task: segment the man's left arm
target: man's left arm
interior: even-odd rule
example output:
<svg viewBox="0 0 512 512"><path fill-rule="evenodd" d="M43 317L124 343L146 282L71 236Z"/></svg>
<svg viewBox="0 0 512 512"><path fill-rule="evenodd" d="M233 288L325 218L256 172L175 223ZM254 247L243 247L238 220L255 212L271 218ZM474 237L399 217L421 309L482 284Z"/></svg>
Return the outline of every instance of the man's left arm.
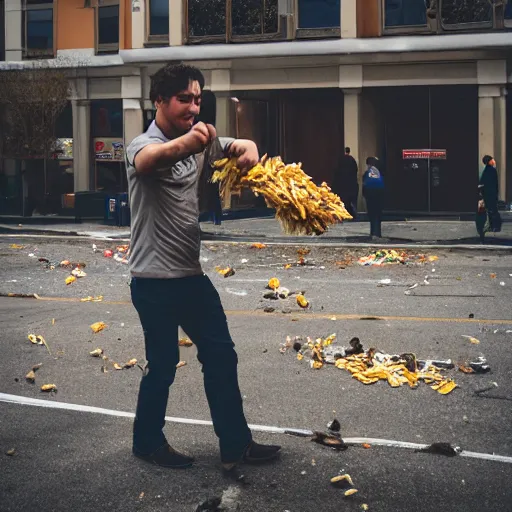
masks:
<svg viewBox="0 0 512 512"><path fill-rule="evenodd" d="M257 146L253 141L245 139L234 139L226 137L219 137L219 141L225 153L230 157L237 157L239 166L243 170L247 170L255 166L260 160L259 154Z"/></svg>

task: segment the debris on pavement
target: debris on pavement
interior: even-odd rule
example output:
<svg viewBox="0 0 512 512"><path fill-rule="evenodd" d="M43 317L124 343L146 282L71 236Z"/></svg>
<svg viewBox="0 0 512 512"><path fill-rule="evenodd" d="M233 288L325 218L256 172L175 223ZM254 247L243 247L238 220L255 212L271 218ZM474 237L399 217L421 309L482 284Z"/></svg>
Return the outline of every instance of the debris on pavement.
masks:
<svg viewBox="0 0 512 512"><path fill-rule="evenodd" d="M75 276L71 275L72 276L68 276L65 280L65 284L68 285L69 285L76 281L78 279Z"/></svg>
<svg viewBox="0 0 512 512"><path fill-rule="evenodd" d="M251 248L258 249L263 249L267 247L267 245L265 244L256 242L251 245Z"/></svg>
<svg viewBox="0 0 512 512"><path fill-rule="evenodd" d="M104 322L100 321L101 322L96 322L91 325L90 328L92 329L93 333L98 333L104 330L107 326Z"/></svg>
<svg viewBox="0 0 512 512"><path fill-rule="evenodd" d="M332 485L339 488L344 489L344 494L346 498L357 493L359 491L355 488L351 477L347 474L343 474L332 478L330 481Z"/></svg>
<svg viewBox="0 0 512 512"><path fill-rule="evenodd" d="M431 256L427 259L425 255L421 254L411 254L404 251L399 251L392 249L382 249L358 259L358 263L362 266L377 266L393 264L423 264L427 261L436 261L434 260L430 260Z"/></svg>
<svg viewBox="0 0 512 512"><path fill-rule="evenodd" d="M469 339L470 343L475 344L480 344L480 340L472 336L466 335L462 335L462 337Z"/></svg>
<svg viewBox="0 0 512 512"><path fill-rule="evenodd" d="M90 356L95 357L100 357L102 356L104 352L103 349L99 348L97 348L90 352Z"/></svg>
<svg viewBox="0 0 512 512"><path fill-rule="evenodd" d="M310 304L303 294L298 294L296 298L297 303L300 307L304 309L308 308Z"/></svg>
<svg viewBox="0 0 512 512"><path fill-rule="evenodd" d="M137 359L132 359L125 363L124 368L130 368L134 367L137 363Z"/></svg>
<svg viewBox="0 0 512 512"><path fill-rule="evenodd" d="M480 355L476 361L472 361L469 363L469 367L473 370L474 373L486 373L490 371L491 369L489 365L487 363L487 359Z"/></svg>
<svg viewBox="0 0 512 512"><path fill-rule="evenodd" d="M369 509L369 506L365 503L364 502L361 506L361 510L366 511L370 510Z"/></svg>
<svg viewBox="0 0 512 512"><path fill-rule="evenodd" d="M28 338L32 344L44 345L49 353L51 356L51 352L48 345L46 341L42 335L28 334Z"/></svg>
<svg viewBox="0 0 512 512"><path fill-rule="evenodd" d="M54 384L46 384L41 386L41 391L44 392L57 392L57 386Z"/></svg>
<svg viewBox="0 0 512 512"><path fill-rule="evenodd" d="M14 249L21 250L25 248L25 246L23 245L21 245L13 243L12 245L11 243L9 247L12 249Z"/></svg>
<svg viewBox="0 0 512 512"><path fill-rule="evenodd" d="M16 453L15 447L10 449L5 452L6 455L11 457L15 455Z"/></svg>
<svg viewBox="0 0 512 512"><path fill-rule="evenodd" d="M326 433L315 431L312 436L311 441L316 443L339 451L343 451L348 449L348 447L338 433Z"/></svg>
<svg viewBox="0 0 512 512"><path fill-rule="evenodd" d="M367 443L363 443L362 446L365 449L369 449L371 448L371 444Z"/></svg>
<svg viewBox="0 0 512 512"><path fill-rule="evenodd" d="M86 274L81 268L77 267L72 270L71 275L77 278L81 278L86 277L87 274Z"/></svg>
<svg viewBox="0 0 512 512"><path fill-rule="evenodd" d="M491 382L490 384L482 388L480 388L474 391L477 395L496 389L498 386L497 382Z"/></svg>
<svg viewBox="0 0 512 512"><path fill-rule="evenodd" d="M182 368L183 367L187 365L187 362L185 361L178 361L180 362L176 365L176 369Z"/></svg>
<svg viewBox="0 0 512 512"><path fill-rule="evenodd" d="M34 370L30 370L25 377L25 378L28 382L33 383L35 382L35 374Z"/></svg>
<svg viewBox="0 0 512 512"><path fill-rule="evenodd" d="M340 432L341 428L341 425L339 421L336 418L327 424L327 426L328 430L332 432Z"/></svg>
<svg viewBox="0 0 512 512"><path fill-rule="evenodd" d="M460 447L457 446L453 447L450 443L442 442L437 442L439 443L434 443L425 448L417 449L414 451L417 452L428 453L442 455L450 457L457 456L461 451Z"/></svg>
<svg viewBox="0 0 512 512"><path fill-rule="evenodd" d="M272 278L268 281L267 288L276 291L280 287L280 283L279 279L274 277L275 278Z"/></svg>
<svg viewBox="0 0 512 512"><path fill-rule="evenodd" d="M103 252L103 256L107 258L112 258L114 253L113 252L111 249L107 249Z"/></svg>
<svg viewBox="0 0 512 512"><path fill-rule="evenodd" d="M103 300L103 296L99 295L101 296L95 296L97 297L90 296L83 298L80 299L80 302L102 302Z"/></svg>
<svg viewBox="0 0 512 512"><path fill-rule="evenodd" d="M217 272L225 278L231 277L231 276L235 275L235 270L231 267L229 266L225 268L223 268L220 266L216 266L215 269Z"/></svg>
<svg viewBox="0 0 512 512"><path fill-rule="evenodd" d="M307 357L311 368L320 370L326 364L332 364L351 373L353 377L363 384L370 385L382 380L387 381L391 387L399 387L406 384L412 389L417 388L422 381L440 394L446 395L452 392L457 386L453 379L443 376L441 372L445 369L455 368L451 360L446 361L418 360L414 354L390 355L371 348L365 352L359 338L355 337L350 341L350 348L344 347L334 343L337 335L333 334L325 338L317 338L314 342L310 337L306 337L306 343L299 335L293 339L289 336L279 350L283 354L293 347L297 353L297 358L300 362Z"/></svg>

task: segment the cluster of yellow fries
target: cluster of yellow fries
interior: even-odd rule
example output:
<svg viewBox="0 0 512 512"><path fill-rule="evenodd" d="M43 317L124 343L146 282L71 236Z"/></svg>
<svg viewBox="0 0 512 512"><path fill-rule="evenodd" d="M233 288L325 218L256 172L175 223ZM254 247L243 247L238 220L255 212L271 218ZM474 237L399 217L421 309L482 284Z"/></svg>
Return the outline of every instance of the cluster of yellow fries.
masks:
<svg viewBox="0 0 512 512"><path fill-rule="evenodd" d="M332 192L326 183L318 187L302 169L300 164L285 164L280 157L264 158L246 173L242 174L238 168L236 158L225 158L214 163L216 170L213 175L212 182L220 182L222 195L239 191L243 188L250 188L257 196L261 194L265 199L267 206L276 210L276 216L287 234L319 235L325 232L330 225L352 217L345 208L344 204L338 196Z"/></svg>

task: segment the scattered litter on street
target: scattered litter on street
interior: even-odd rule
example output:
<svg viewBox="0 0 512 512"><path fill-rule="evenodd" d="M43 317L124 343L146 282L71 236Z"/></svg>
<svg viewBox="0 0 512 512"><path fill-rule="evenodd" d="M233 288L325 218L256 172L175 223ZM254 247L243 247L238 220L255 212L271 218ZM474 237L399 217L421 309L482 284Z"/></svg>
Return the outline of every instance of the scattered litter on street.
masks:
<svg viewBox="0 0 512 512"><path fill-rule="evenodd" d="M86 277L87 274L84 271L78 267L72 270L71 275L77 278L81 278Z"/></svg>
<svg viewBox="0 0 512 512"><path fill-rule="evenodd" d="M34 370L30 370L25 377L25 378L28 382L33 383L35 382L35 374Z"/></svg>
<svg viewBox="0 0 512 512"><path fill-rule="evenodd" d="M24 245L14 244L10 244L9 248L10 247L12 249L21 250L25 248L25 246Z"/></svg>
<svg viewBox="0 0 512 512"><path fill-rule="evenodd" d="M310 304L303 294L298 294L296 298L297 303L301 308L305 309L309 307L310 305Z"/></svg>
<svg viewBox="0 0 512 512"><path fill-rule="evenodd" d="M231 267L229 266L225 268L223 268L220 266L216 266L215 269L217 272L225 278L231 277L231 276L235 275L235 270Z"/></svg>
<svg viewBox="0 0 512 512"><path fill-rule="evenodd" d="M482 388L475 390L475 394L479 394L496 389L498 386L497 382L491 382L490 384Z"/></svg>
<svg viewBox="0 0 512 512"><path fill-rule="evenodd" d="M461 336L469 339L470 343L475 344L480 344L480 340L472 336L464 335Z"/></svg>
<svg viewBox="0 0 512 512"><path fill-rule="evenodd" d="M181 368L186 365L187 365L186 361L180 361L176 366L177 369Z"/></svg>
<svg viewBox="0 0 512 512"><path fill-rule="evenodd" d="M425 448L417 449L414 451L417 452L436 454L451 457L457 456L462 450L457 446L453 447L450 443L440 442L438 443L434 443Z"/></svg>
<svg viewBox="0 0 512 512"><path fill-rule="evenodd" d="M423 264L427 261L436 261L434 260L430 260L431 257L427 258L422 254L410 254L404 251L382 249L370 254L370 255L359 258L358 263L363 266L377 266L393 264Z"/></svg>
<svg viewBox="0 0 512 512"><path fill-rule="evenodd" d="M405 353L400 355L392 355L383 353L371 348L365 352L359 338L355 337L350 342L350 348L344 347L334 343L337 335L333 334L325 338L318 338L314 341L308 337L305 343L302 337L292 338L288 336L285 343L279 349L281 353L285 353L291 348L295 349L299 362L308 357L310 367L319 370L326 364L333 364L338 368L350 372L354 378L366 385L374 384L380 380L387 381L391 387L399 387L406 384L413 389L422 381L440 394L446 395L452 392L458 385L451 379L440 374L442 370L455 368L450 360L446 361L418 360L414 354Z"/></svg>
<svg viewBox="0 0 512 512"><path fill-rule="evenodd" d="M137 359L132 359L125 363L124 368L129 368L134 367L137 363Z"/></svg>
<svg viewBox="0 0 512 512"><path fill-rule="evenodd" d="M185 347L189 347L193 346L193 342L188 338L187 337L183 337L179 339L179 346Z"/></svg>
<svg viewBox="0 0 512 512"><path fill-rule="evenodd" d="M104 322L95 322L97 323L93 323L90 327L94 333L98 333L104 330L107 326Z"/></svg>
<svg viewBox="0 0 512 512"><path fill-rule="evenodd" d="M267 288L275 291L280 287L280 283L279 279L274 277L275 278L272 278L268 281Z"/></svg>
<svg viewBox="0 0 512 512"><path fill-rule="evenodd" d="M46 341L42 335L29 334L28 337L32 344L44 345L49 353L51 356L51 352L48 345Z"/></svg>
<svg viewBox="0 0 512 512"><path fill-rule="evenodd" d="M16 453L15 447L10 449L5 452L6 455L11 457L15 455Z"/></svg>
<svg viewBox="0 0 512 512"><path fill-rule="evenodd" d="M65 284L68 285L69 285L76 281L78 279L75 276L71 275L72 276L68 276L65 280Z"/></svg>
<svg viewBox="0 0 512 512"><path fill-rule="evenodd" d="M104 257L108 258L112 258L114 253L113 252L111 249L106 249L103 254Z"/></svg>
<svg viewBox="0 0 512 512"><path fill-rule="evenodd" d="M316 443L339 451L343 451L348 449L348 447L343 440L339 434L334 432L326 433L315 431L312 436L311 441Z"/></svg>
<svg viewBox="0 0 512 512"><path fill-rule="evenodd" d="M57 392L57 386L54 384L45 384L41 386L41 391L46 392Z"/></svg>
<svg viewBox="0 0 512 512"><path fill-rule="evenodd" d="M104 351L100 348L97 348L89 353L93 357L100 357L102 356Z"/></svg>
<svg viewBox="0 0 512 512"><path fill-rule="evenodd" d="M256 242L251 245L251 248L258 249L263 249L267 247L265 244Z"/></svg>
<svg viewBox="0 0 512 512"><path fill-rule="evenodd" d="M330 482L334 487L340 488L344 490L344 496L347 497L351 496L357 493L358 491L354 486L352 478L348 474L344 474L331 478Z"/></svg>

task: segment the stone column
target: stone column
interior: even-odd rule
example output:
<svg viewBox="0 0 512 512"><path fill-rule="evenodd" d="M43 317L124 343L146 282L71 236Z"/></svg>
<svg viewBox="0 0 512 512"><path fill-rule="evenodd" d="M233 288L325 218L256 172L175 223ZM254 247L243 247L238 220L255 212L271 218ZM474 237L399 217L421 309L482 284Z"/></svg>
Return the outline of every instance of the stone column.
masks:
<svg viewBox="0 0 512 512"><path fill-rule="evenodd" d="M505 60L482 60L477 62L477 81L479 85L478 93L479 99L478 107L479 113L479 153L478 170L482 167L482 157L487 154L494 156L496 160L499 179L499 199L506 199L506 100L507 66Z"/></svg>
<svg viewBox="0 0 512 512"><path fill-rule="evenodd" d="M172 46L179 46L183 45L184 35L184 26L185 14L183 8L184 0L169 0L169 44Z"/></svg>
<svg viewBox="0 0 512 512"><path fill-rule="evenodd" d="M134 138L142 133L143 129L143 113L141 104L142 94L142 84L140 74L133 76L126 76L122 77L121 89L123 101L123 114L124 142L125 148L129 145Z"/></svg>
<svg viewBox="0 0 512 512"><path fill-rule="evenodd" d="M362 155L361 150L361 89L343 89L344 97L344 146L350 147L352 156L356 159L359 170L359 175L358 180L360 181L365 169L365 155ZM362 189L360 185L359 189L358 210L364 209L365 205L362 199Z"/></svg>
<svg viewBox="0 0 512 512"><path fill-rule="evenodd" d="M74 180L74 192L90 190L91 145L90 130L90 101L87 99L72 99L73 131L73 158Z"/></svg>
<svg viewBox="0 0 512 512"><path fill-rule="evenodd" d="M6 61L21 61L23 53L22 28L23 17L22 14L22 0L7 0L5 3L5 57Z"/></svg>
<svg viewBox="0 0 512 512"><path fill-rule="evenodd" d="M339 3L341 4L340 10L341 9L340 17L341 19L341 38L357 38L357 0L343 0Z"/></svg>
<svg viewBox="0 0 512 512"><path fill-rule="evenodd" d="M478 169L481 169L483 165L482 160L483 156L487 154L494 156L496 160L499 179L499 198L505 200L506 190L506 98L503 87L495 86L479 86L479 101L478 105L479 121L478 127L479 131L479 156Z"/></svg>

